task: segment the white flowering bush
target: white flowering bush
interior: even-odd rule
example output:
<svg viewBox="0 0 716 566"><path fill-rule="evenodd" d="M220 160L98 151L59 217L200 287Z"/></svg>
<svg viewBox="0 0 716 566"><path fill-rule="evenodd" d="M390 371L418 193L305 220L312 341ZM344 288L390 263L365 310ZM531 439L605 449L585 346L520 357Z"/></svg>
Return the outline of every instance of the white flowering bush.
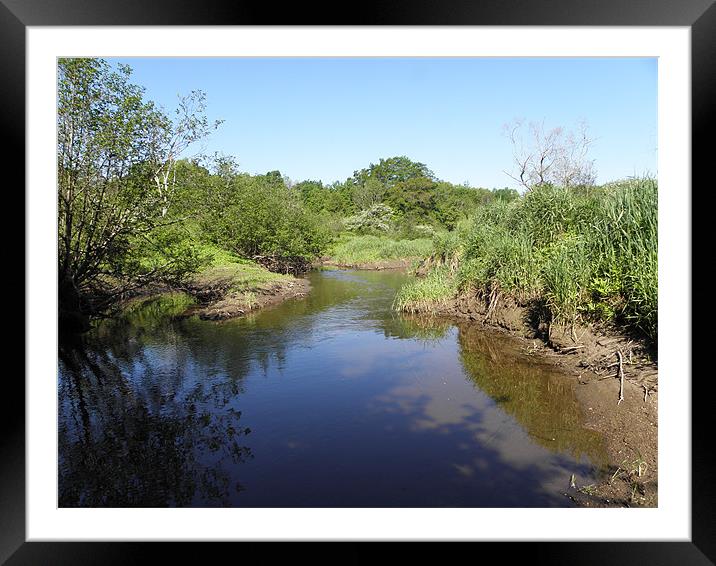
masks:
<svg viewBox="0 0 716 566"><path fill-rule="evenodd" d="M344 226L347 230L358 233L383 232L387 232L391 227L391 223L394 216L394 212L392 208L383 204L377 204L354 215L344 219Z"/></svg>

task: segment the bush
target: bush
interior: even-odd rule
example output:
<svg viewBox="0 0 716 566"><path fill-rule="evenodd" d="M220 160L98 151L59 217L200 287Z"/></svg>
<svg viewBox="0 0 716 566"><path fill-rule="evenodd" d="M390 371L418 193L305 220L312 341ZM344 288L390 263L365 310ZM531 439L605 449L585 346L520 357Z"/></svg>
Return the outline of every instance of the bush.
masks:
<svg viewBox="0 0 716 566"><path fill-rule="evenodd" d="M343 223L346 230L361 234L380 233L384 233L390 230L394 212L389 206L382 204L376 204L367 209L345 219Z"/></svg>
<svg viewBox="0 0 716 566"><path fill-rule="evenodd" d="M305 268L310 261L321 254L331 238L328 227L321 222L317 214L310 211L301 204L300 195L287 188L282 181L274 176L256 176L240 175L234 179L227 195L223 194L221 203L211 202L204 219L203 228L215 243L240 255L260 261L272 269L294 271L290 266L295 265Z"/></svg>

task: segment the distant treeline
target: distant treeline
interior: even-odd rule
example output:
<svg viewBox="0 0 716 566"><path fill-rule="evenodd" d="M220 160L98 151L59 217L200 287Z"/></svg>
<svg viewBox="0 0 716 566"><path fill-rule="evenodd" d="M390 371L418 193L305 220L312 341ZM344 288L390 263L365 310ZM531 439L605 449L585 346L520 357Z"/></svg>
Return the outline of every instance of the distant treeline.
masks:
<svg viewBox="0 0 716 566"><path fill-rule="evenodd" d="M489 190L439 181L426 166L402 156L384 159L359 171L345 181L326 185L318 181L291 182L276 170L260 176L241 173L233 157L217 157L204 164L198 161L183 160L178 162L175 171L175 205L172 213L194 225L194 234L239 255L290 270L305 265L323 252L331 241L342 232L386 235L399 239L431 236L437 231L453 229L457 222L470 216L478 207L497 200L508 202L520 196L514 189Z"/></svg>
<svg viewBox="0 0 716 566"><path fill-rule="evenodd" d="M479 206L497 199L509 201L519 197L517 190L506 188L493 190L454 184L437 179L433 172L423 163L415 162L404 156L380 158L378 163L357 171L345 181L326 185L318 181L302 181L293 187L300 192L302 201L309 209L317 213L329 213L346 219L343 228L360 232L384 232L393 231L405 237L418 236L420 231L413 233L415 226L431 226L437 228L452 229L458 221L468 216Z"/></svg>

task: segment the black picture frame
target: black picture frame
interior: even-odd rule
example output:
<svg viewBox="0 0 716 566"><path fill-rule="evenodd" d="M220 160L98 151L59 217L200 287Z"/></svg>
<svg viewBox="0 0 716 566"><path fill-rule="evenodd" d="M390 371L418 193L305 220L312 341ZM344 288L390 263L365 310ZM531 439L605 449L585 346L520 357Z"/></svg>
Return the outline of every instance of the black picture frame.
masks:
<svg viewBox="0 0 716 566"><path fill-rule="evenodd" d="M421 0L368 3L330 7L300 3L284 5L265 3L171 0L113 2L107 0L0 0L0 121L6 144L3 151L6 164L24 164L25 160L25 28L31 26L126 25L504 25L617 26L690 26L692 35L692 186L707 186L709 135L714 131L713 102L716 98L716 7L711 0L653 0L645 2L626 2L622 0L493 0L480 2L465 0L437 3ZM373 543L342 543L326 545L292 544L270 549L263 543L243 543L238 555L235 543L207 544L92 542L25 542L25 409L25 385L15 372L7 371L4 378L6 404L0 414L0 560L12 566L23 564L130 564L154 561L157 551L165 562L177 557L209 563L220 558L225 551L244 558L248 550L265 559L278 552L295 560L301 557L351 563L366 562L376 549ZM710 374L692 372L692 537L691 542L482 543L479 554L486 548L500 552L501 561L512 562L516 553L527 552L531 561L555 564L669 564L690 565L713 564L716 559L716 486L713 462L709 458L713 445L710 433L711 415ZM424 559L437 550L443 563L465 548L460 545L418 545L412 545ZM404 548L382 544L379 550L384 558L407 557ZM23 168L12 188L18 199L25 181ZM692 352L706 340L693 333ZM705 283L693 279L693 291ZM693 228L698 224L692 219L692 242L697 242ZM691 376L664 376L688 380ZM21 290L26 302L33 299Z"/></svg>

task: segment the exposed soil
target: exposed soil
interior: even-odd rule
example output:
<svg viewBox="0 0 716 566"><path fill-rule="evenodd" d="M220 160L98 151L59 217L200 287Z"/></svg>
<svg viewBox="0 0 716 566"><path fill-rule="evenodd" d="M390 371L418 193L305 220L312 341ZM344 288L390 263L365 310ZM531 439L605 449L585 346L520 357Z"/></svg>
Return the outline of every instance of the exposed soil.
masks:
<svg viewBox="0 0 716 566"><path fill-rule="evenodd" d="M609 471L605 480L597 485L582 486L577 485L566 490L565 495L581 506L616 507L657 506L658 370L655 352L651 351L643 340L622 334L611 328L594 326L552 327L534 323L535 317L531 310L510 299L501 298L491 301L475 296L464 296L441 304L436 314L465 318L487 326L500 329L518 338L522 342L524 354L546 359L576 380L575 393L583 409L584 425L604 435L609 461ZM623 399L619 398L623 373Z"/></svg>
<svg viewBox="0 0 716 566"><path fill-rule="evenodd" d="M194 284L189 291L200 303L190 308L187 314L195 314L205 320L223 320L245 315L249 312L280 303L289 298L305 296L310 290L309 280L298 278L290 280L282 280L264 284L255 288L248 292L242 292L232 291L214 282L210 284Z"/></svg>
<svg viewBox="0 0 716 566"><path fill-rule="evenodd" d="M335 261L331 259L322 259L318 265L319 266L329 266L349 269L372 270L401 269L408 269L412 264L415 259L402 259L378 260L370 262L354 263L343 263Z"/></svg>

